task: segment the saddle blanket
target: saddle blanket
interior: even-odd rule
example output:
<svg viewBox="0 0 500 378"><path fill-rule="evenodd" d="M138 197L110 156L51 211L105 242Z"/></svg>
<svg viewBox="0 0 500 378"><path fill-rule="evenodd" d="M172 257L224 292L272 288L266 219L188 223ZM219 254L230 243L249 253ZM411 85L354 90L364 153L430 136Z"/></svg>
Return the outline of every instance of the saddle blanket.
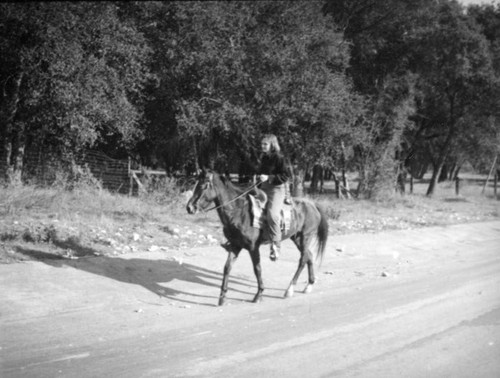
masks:
<svg viewBox="0 0 500 378"><path fill-rule="evenodd" d="M251 205L251 210L253 217L252 222L252 226L259 229L263 229L267 223L265 205L266 207L267 198L261 199L257 198L253 195L249 194ZM281 212L281 230L286 233L290 229L292 218L292 210L293 206L290 204L284 204L284 207Z"/></svg>

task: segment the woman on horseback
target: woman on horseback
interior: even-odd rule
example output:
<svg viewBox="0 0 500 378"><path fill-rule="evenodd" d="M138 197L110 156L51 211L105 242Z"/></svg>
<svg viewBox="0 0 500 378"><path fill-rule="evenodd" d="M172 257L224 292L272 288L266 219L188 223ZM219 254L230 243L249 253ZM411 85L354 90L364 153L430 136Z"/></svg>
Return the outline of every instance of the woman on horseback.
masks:
<svg viewBox="0 0 500 378"><path fill-rule="evenodd" d="M261 149L262 153L261 160L256 173L258 174L262 183L260 187L267 195L268 201L266 206L267 210L267 220L271 243L270 259L275 262L278 258L280 253L281 234L280 223L281 213L286 197L286 190L290 177L290 173L286 166L284 157L282 153L276 136L272 134L266 134L261 141Z"/></svg>
<svg viewBox="0 0 500 378"><path fill-rule="evenodd" d="M263 153L259 166L251 169L252 173L260 173L263 180L262 189L267 191L269 198L270 233L272 242L271 259L276 259L279 252L281 238L290 238L297 247L301 254L298 267L285 293L285 297L293 296L295 286L302 271L307 265L308 281L303 293L310 293L315 282L314 265L314 254L320 262L324 256L328 235L328 218L320 206L312 200L303 198L294 198L294 216L287 232L282 235L279 225L280 210L283 205L286 179L291 176L288 171L275 136L267 135L262 140L261 148ZM255 188L255 184L249 189L242 189L220 174L206 169L199 173L192 194L186 206L187 213L194 214L199 210L206 211L217 209L227 243L223 246L228 252L224 268L219 301L219 305L225 304L228 287L228 281L233 264L243 249L249 250L258 288L253 300L254 304L262 300L264 288L259 247L268 240L260 228L254 227L251 210L251 199L245 195ZM209 210L210 203L216 204Z"/></svg>

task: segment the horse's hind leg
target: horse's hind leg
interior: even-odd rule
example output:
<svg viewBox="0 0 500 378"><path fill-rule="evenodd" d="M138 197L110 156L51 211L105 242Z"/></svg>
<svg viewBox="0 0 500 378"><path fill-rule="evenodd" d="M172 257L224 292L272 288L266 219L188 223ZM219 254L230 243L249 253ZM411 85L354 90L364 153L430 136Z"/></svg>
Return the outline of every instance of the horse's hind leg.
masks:
<svg viewBox="0 0 500 378"><path fill-rule="evenodd" d="M311 256L307 262L308 268L308 277L309 275L308 283L305 288L304 291L304 293L308 294L309 293L312 291L314 283L315 283L314 264L312 258L312 254L310 254Z"/></svg>
<svg viewBox="0 0 500 378"><path fill-rule="evenodd" d="M313 239L309 237L310 238L306 238L306 242L304 245L305 249L305 253L308 257L307 261L308 271L308 282L304 290L304 293L308 294L312 291L315 280L313 254L309 249L312 244Z"/></svg>
<svg viewBox="0 0 500 378"><path fill-rule="evenodd" d="M293 237L292 239L300 251L301 255L296 273L294 275L290 284L285 293L285 298L292 297L294 294L295 286L297 282L299 277L307 263L308 266L309 280L307 285L303 293L310 293L312 290L312 283L313 285L315 280L314 275L314 269L313 265L312 254L307 247L307 241L302 235Z"/></svg>
<svg viewBox="0 0 500 378"><path fill-rule="evenodd" d="M224 267L223 278L222 282L220 295L218 305L220 306L224 305L225 301L225 299L228 287L228 279L234 262L237 258L239 253L239 251L235 252L236 251L230 251L229 250L227 259Z"/></svg>
<svg viewBox="0 0 500 378"><path fill-rule="evenodd" d="M250 250L250 255L253 265L254 271L257 281L258 286L258 290L253 300L253 303L257 303L261 301L262 299L262 294L264 290L260 260L260 254L258 246L257 248L251 251Z"/></svg>
<svg viewBox="0 0 500 378"><path fill-rule="evenodd" d="M303 250L303 235L295 235L291 238L297 247L300 251L301 255L299 262L298 267L285 293L285 298L292 297L294 294L294 289L298 279L304 268L307 261L307 257Z"/></svg>

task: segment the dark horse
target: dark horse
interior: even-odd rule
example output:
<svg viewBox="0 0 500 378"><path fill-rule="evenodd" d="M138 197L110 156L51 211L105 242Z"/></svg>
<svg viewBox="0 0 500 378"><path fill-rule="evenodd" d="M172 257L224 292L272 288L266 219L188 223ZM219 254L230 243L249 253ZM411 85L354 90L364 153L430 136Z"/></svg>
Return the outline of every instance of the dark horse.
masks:
<svg viewBox="0 0 500 378"><path fill-rule="evenodd" d="M249 251L258 285L258 290L253 300L254 304L261 301L264 288L261 271L259 246L270 242L268 232L252 226L251 202L248 197L248 192L252 191L261 192L257 189L246 190L235 187L228 178L214 172L204 170L199 175L192 195L187 204L187 212L194 215L199 209L206 210L213 201L223 226L223 231L230 244L227 260L225 264L223 278L219 300L219 305L224 305L228 284L228 279L233 263L243 248ZM310 249L316 244L317 250L316 258L322 259L324 252L328 235L328 224L326 216L316 203L308 199L294 198L293 215L289 231L283 235L283 239L291 238L301 252L298 268L284 296L289 297L293 295L295 285L306 263L308 267L309 280L304 292L309 294L315 281L313 254Z"/></svg>

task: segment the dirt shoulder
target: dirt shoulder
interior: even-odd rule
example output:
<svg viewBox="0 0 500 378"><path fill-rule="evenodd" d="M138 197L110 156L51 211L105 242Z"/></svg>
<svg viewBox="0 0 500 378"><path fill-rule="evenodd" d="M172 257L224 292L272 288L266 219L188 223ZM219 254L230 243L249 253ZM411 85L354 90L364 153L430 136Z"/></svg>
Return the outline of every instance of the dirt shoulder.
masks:
<svg viewBox="0 0 500 378"><path fill-rule="evenodd" d="M166 256L199 247L217 246L224 241L221 224L214 213L190 217L186 216L160 221L138 221L129 219L97 223L83 219L76 221L61 220L49 217L11 217L0 220L0 263L11 263L49 259L76 259L95 256L114 256L142 252L163 252ZM491 221L499 218L500 212L500 201L489 201L480 203L464 200L456 200L442 203L438 208L425 202L413 203L336 202L330 212L329 226L331 237L354 233L374 233L392 230L417 229L427 227Z"/></svg>

